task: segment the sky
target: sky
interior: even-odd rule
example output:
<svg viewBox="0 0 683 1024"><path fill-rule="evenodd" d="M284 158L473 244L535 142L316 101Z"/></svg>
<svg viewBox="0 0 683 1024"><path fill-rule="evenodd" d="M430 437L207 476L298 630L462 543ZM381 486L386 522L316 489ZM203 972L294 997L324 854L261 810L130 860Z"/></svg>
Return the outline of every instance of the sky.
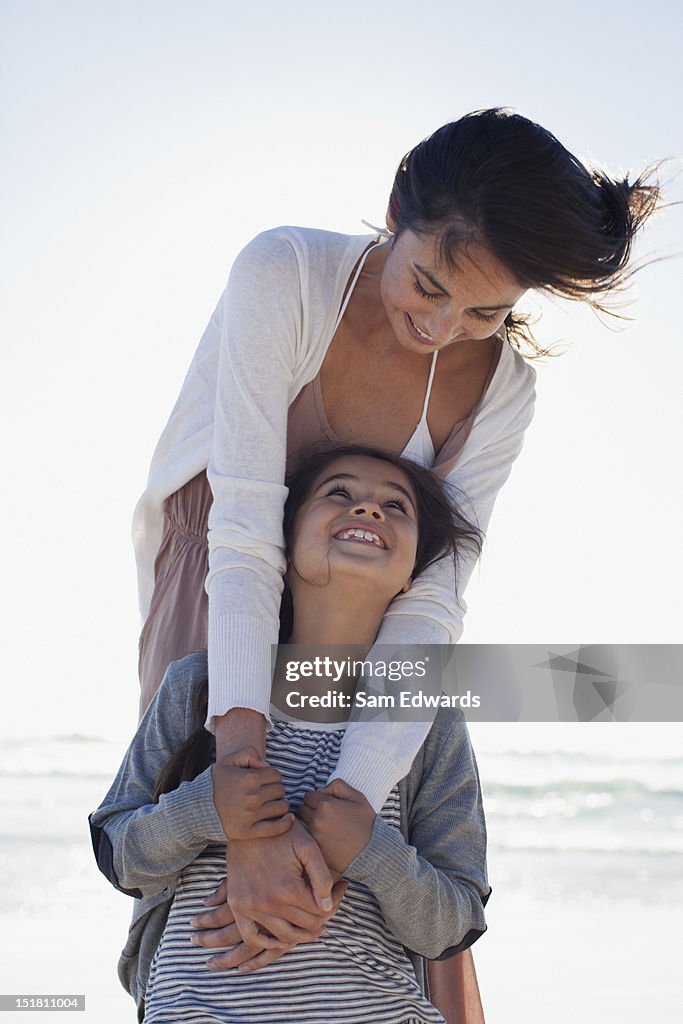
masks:
<svg viewBox="0 0 683 1024"><path fill-rule="evenodd" d="M435 2L261 3L4 0L0 3L0 225L0 308L3 358L1 420L4 473L4 675L10 700L0 734L45 735L56 732L123 737L134 727L137 705L136 650L139 623L129 522L156 442L237 251L258 231L284 222L363 234L362 218L381 225L394 169L403 153L438 126L476 108L507 104L546 126L577 155L623 173L669 157L662 170L669 202L680 202L681 121L671 116L673 97L681 96L680 19L672 2L535 3L469 5ZM622 329L606 329L587 309L530 295L521 308L543 315L536 332L544 342L562 342L566 354L539 367L537 411L521 456L497 503L481 568L469 588L465 641L495 643L672 643L680 640L680 380L683 352L680 341L681 207L673 205L651 224L635 254L650 263L638 274Z"/></svg>

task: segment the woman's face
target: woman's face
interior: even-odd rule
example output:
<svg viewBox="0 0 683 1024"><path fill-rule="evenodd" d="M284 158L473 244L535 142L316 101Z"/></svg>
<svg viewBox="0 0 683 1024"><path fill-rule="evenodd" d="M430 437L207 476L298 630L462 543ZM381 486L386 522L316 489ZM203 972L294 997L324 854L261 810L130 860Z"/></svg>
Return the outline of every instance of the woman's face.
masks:
<svg viewBox="0 0 683 1024"><path fill-rule="evenodd" d="M417 551L418 529L415 492L406 474L390 463L368 456L349 455L336 458L318 476L309 496L296 515L289 544L290 568L288 578L293 588L300 582L320 586L341 578L355 578L363 588L371 583L374 593L386 594L387 603L400 591L409 585Z"/></svg>
<svg viewBox="0 0 683 1024"><path fill-rule="evenodd" d="M451 269L440 259L437 234L419 235L405 229L392 242L381 276L381 294L387 316L398 342L409 351L427 353L463 341L488 338L496 332L525 290L507 269L488 249L477 243L472 243L458 255L456 269Z"/></svg>

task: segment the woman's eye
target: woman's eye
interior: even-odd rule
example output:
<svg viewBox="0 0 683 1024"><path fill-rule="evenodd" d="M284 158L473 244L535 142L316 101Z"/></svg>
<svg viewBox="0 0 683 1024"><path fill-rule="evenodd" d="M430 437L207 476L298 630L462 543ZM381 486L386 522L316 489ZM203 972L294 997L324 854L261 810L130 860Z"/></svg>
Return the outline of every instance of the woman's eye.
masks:
<svg viewBox="0 0 683 1024"><path fill-rule="evenodd" d="M415 277L413 282L415 290L420 297L429 299L430 300L435 300L441 297L441 293L436 293L430 292L423 288L419 280Z"/></svg>
<svg viewBox="0 0 683 1024"><path fill-rule="evenodd" d="M499 314L495 312L491 314L485 314L475 311L474 310L473 314L477 319L488 322L495 321L493 320L497 319Z"/></svg>

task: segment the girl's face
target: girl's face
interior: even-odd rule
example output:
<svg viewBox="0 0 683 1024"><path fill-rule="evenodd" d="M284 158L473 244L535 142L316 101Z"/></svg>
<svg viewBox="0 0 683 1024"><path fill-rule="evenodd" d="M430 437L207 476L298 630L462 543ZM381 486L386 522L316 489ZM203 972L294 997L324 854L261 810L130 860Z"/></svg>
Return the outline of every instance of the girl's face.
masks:
<svg viewBox="0 0 683 1024"><path fill-rule="evenodd" d="M458 256L456 269L450 269L439 257L438 236L434 234L422 236L405 229L392 242L382 273L380 289L386 313L398 342L409 351L427 353L462 341L486 339L496 332L525 291L507 268L484 246L473 243Z"/></svg>
<svg viewBox="0 0 683 1024"><path fill-rule="evenodd" d="M415 492L407 476L401 469L380 459L367 456L349 455L336 458L319 474L307 499L296 514L289 544L290 567L288 579L293 589L301 582L321 586L342 578L355 578L365 587L370 583L375 593L386 594L387 604L401 589L408 589L416 555L418 532Z"/></svg>

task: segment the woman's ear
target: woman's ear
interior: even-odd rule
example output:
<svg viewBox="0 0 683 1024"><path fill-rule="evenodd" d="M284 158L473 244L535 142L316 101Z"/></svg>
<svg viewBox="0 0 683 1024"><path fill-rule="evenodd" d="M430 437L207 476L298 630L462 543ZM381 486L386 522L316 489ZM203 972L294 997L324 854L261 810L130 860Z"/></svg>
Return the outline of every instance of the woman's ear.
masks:
<svg viewBox="0 0 683 1024"><path fill-rule="evenodd" d="M391 234L395 233L396 229L396 221L392 215L390 205L388 205L386 213L385 221L388 229Z"/></svg>
<svg viewBox="0 0 683 1024"><path fill-rule="evenodd" d="M412 576L404 585L401 589L400 593L406 593L410 589L412 582Z"/></svg>

